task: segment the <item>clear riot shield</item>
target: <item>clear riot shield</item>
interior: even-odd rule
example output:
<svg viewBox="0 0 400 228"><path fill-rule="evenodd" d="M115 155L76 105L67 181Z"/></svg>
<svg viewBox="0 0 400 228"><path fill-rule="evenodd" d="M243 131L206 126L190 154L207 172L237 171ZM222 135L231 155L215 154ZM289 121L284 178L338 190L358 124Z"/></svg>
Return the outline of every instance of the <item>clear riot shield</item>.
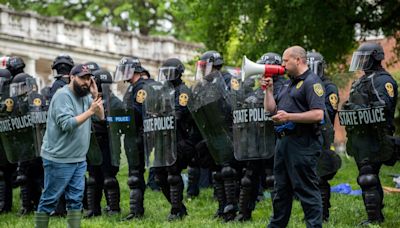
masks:
<svg viewBox="0 0 400 228"><path fill-rule="evenodd" d="M175 91L173 85L166 81L162 82L153 82L146 85L145 88L147 95L144 105L144 116L143 120L144 130L144 138L146 158L146 167L165 167L173 165L176 161L177 157L177 149L175 107Z"/></svg>
<svg viewBox="0 0 400 228"><path fill-rule="evenodd" d="M137 140L141 140L137 133L135 119L135 114L139 115L134 109L132 104L127 100L122 101L117 95L121 95L121 91L126 91L126 93L130 93L130 88L127 83L121 82L116 82L111 85L103 84L102 87L102 93L106 115L110 146L111 156L111 161L114 166L119 166L120 160L120 153L123 148L127 157L129 167L139 166L140 162L140 151L137 145Z"/></svg>
<svg viewBox="0 0 400 228"><path fill-rule="evenodd" d="M194 120L207 144L210 153L216 163L221 165L234 159L233 152L233 147L231 129L232 125L231 110L231 103L229 93L226 89L226 85L219 71L208 75L201 80L198 80L192 88L192 93L188 107Z"/></svg>
<svg viewBox="0 0 400 228"><path fill-rule="evenodd" d="M41 144L45 129L47 116L47 112L42 110L41 106L43 101L40 95L36 93L29 94L28 100L23 97L13 97L5 99L6 111L0 119L0 125L3 125L0 129L0 137L9 162L14 163L22 162L31 160L39 156Z"/></svg>
<svg viewBox="0 0 400 228"><path fill-rule="evenodd" d="M270 159L274 154L275 142L275 138L273 122L269 116L264 110L263 104L264 94L260 87L255 86L254 80L258 80L258 78L247 78L244 82L240 82L240 86L238 90L231 90L233 125L234 154L236 159L240 161L264 159Z"/></svg>

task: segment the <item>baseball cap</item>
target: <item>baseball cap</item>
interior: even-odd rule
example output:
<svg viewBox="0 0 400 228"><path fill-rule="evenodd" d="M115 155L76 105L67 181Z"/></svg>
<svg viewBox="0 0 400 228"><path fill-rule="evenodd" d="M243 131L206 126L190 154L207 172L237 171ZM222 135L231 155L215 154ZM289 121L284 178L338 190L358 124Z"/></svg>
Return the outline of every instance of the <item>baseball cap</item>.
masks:
<svg viewBox="0 0 400 228"><path fill-rule="evenodd" d="M70 75L72 75L80 77L87 75L93 75L91 71L89 66L85 64L79 64L75 66L71 69Z"/></svg>

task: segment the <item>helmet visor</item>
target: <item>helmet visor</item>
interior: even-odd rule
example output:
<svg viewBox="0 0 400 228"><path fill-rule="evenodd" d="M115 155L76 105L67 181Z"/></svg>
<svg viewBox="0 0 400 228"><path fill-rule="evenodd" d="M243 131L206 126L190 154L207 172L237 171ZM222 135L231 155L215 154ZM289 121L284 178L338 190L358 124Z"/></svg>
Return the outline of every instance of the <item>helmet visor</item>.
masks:
<svg viewBox="0 0 400 228"><path fill-rule="evenodd" d="M177 68L175 67L162 67L159 69L158 80L158 81L162 82L165 81L169 81L177 79L180 76L178 75L177 74Z"/></svg>
<svg viewBox="0 0 400 228"><path fill-rule="evenodd" d="M354 51L352 58L349 70L351 72L355 71L360 70L368 69L372 63L370 60L372 52L362 52L356 51L355 53Z"/></svg>
<svg viewBox="0 0 400 228"><path fill-rule="evenodd" d="M195 80L201 80L206 76L211 73L212 67L212 62L205 61L203 60L199 60L196 64L196 71Z"/></svg>
<svg viewBox="0 0 400 228"><path fill-rule="evenodd" d="M37 93L38 89L36 84L36 80L33 78L27 78L25 82L13 83L10 84L10 97L13 97L18 96L36 91Z"/></svg>
<svg viewBox="0 0 400 228"><path fill-rule="evenodd" d="M131 79L133 74L135 71L135 65L133 64L123 64L117 66L116 69L114 76L114 80L115 82L126 81Z"/></svg>

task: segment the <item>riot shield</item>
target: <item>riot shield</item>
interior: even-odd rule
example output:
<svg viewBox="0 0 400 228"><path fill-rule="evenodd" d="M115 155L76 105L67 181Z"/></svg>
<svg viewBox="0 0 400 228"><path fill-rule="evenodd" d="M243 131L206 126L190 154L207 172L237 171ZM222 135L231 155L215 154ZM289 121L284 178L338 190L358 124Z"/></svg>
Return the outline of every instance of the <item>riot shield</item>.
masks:
<svg viewBox="0 0 400 228"><path fill-rule="evenodd" d="M88 150L86 157L87 157L87 161L88 165L98 166L102 164L103 160L101 149L98 143L96 136L95 131L92 130L91 132L89 149Z"/></svg>
<svg viewBox="0 0 400 228"><path fill-rule="evenodd" d="M205 140L209 151L214 160L217 164L221 165L234 159L233 152L233 148L231 128L232 126L231 103L228 91L226 89L226 85L220 73L218 72L212 75L208 75L205 80L199 80L192 88L192 93L188 107L196 124L198 127L202 136Z"/></svg>
<svg viewBox="0 0 400 228"><path fill-rule="evenodd" d="M3 146L1 142L1 139L0 142L0 166L1 166L5 165L9 163L7 157Z"/></svg>
<svg viewBox="0 0 400 228"><path fill-rule="evenodd" d="M166 81L162 82L153 82L148 84L144 87L147 94L146 100L144 102L144 116L143 120L144 130L144 137L146 161L146 167L165 167L173 165L176 161L177 157L177 146L176 129L175 106L175 91L173 85Z"/></svg>
<svg viewBox="0 0 400 228"><path fill-rule="evenodd" d="M110 84L102 84L102 92L107 122L107 131L108 131L111 160L111 164L114 166L119 166L120 162L120 155L122 148L122 144L130 167L138 166L140 161L139 149L137 146L136 140L138 140L135 121L135 111L132 105L126 102L122 102L120 98L115 95L120 93L121 87L125 88L122 82L119 82L112 85ZM122 139L124 143L120 143Z"/></svg>
<svg viewBox="0 0 400 228"><path fill-rule="evenodd" d="M1 118L0 123L1 126L0 131L0 136L9 162L14 163L32 160L40 155L40 149L45 127L47 116L47 112L42 110L43 99L36 93L31 93L27 100L23 96L8 98L5 100L6 106L6 111Z"/></svg>
<svg viewBox="0 0 400 228"><path fill-rule="evenodd" d="M264 110L263 104L264 94L261 89L254 86L256 84L251 81L258 80L254 78L247 78L244 82L240 82L240 86L238 90L231 90L232 105L233 127L234 154L236 159L240 161L264 159L270 158L274 155L275 141L274 127L273 122L269 116Z"/></svg>

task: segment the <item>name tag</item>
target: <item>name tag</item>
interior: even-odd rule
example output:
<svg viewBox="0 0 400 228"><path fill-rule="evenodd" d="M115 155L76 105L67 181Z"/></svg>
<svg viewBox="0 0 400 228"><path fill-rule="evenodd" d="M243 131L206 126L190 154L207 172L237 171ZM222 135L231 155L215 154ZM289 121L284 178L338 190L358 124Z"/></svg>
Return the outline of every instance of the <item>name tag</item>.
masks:
<svg viewBox="0 0 400 228"><path fill-rule="evenodd" d="M345 126L350 126L365 125L386 122L386 119L384 111L384 107L373 107L375 108L370 108L355 110L340 110L338 113L340 125Z"/></svg>

